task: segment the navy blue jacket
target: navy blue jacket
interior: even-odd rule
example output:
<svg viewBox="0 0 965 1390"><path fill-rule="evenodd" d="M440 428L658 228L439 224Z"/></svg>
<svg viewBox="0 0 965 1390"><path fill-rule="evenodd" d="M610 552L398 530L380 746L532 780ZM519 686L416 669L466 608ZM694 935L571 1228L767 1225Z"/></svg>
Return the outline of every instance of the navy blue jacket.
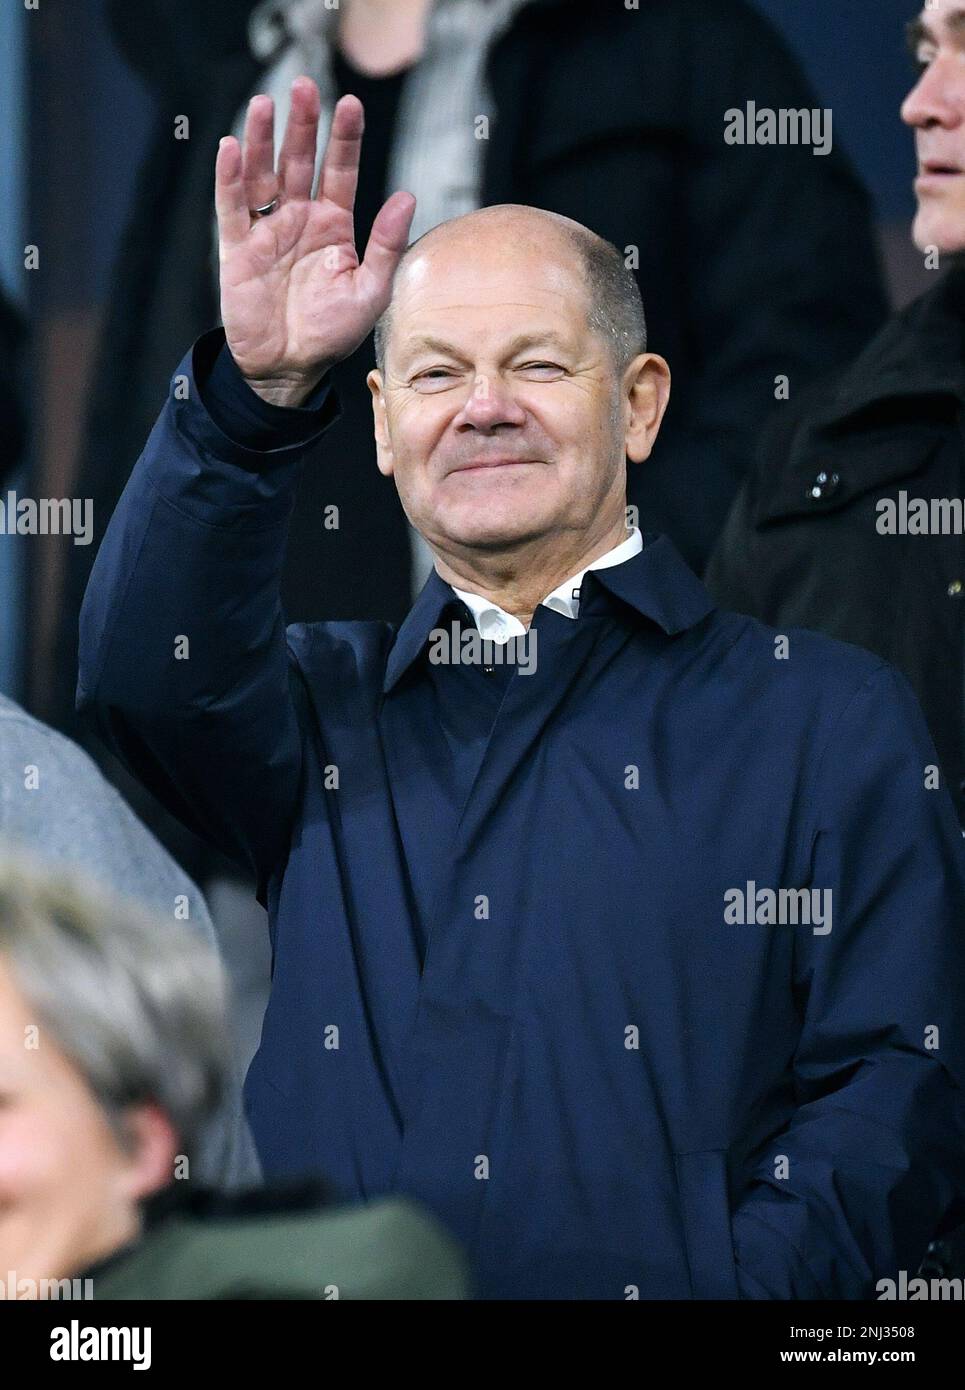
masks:
<svg viewBox="0 0 965 1390"><path fill-rule="evenodd" d="M429 631L465 615L448 585L434 575L403 624L335 622L285 627L277 587L301 456L338 411L325 384L303 411L258 410L228 438L200 395L222 338L213 334L188 358L108 528L83 606L78 698L130 766L170 808L257 874L271 919L274 982L261 1045L246 1082L249 1118L269 1175L321 1170L350 1198L402 1192L425 1202L468 1247L481 1297L873 1298L875 1280L915 1269L931 1236L962 1218L965 1192L965 880L962 841L919 710L904 680L876 657L804 630L782 633L716 608L667 539L650 537L636 558L585 577L577 621L539 607L537 670L511 672L494 699L484 673L427 661ZM833 911L826 925L772 922L767 893L806 888Z"/></svg>

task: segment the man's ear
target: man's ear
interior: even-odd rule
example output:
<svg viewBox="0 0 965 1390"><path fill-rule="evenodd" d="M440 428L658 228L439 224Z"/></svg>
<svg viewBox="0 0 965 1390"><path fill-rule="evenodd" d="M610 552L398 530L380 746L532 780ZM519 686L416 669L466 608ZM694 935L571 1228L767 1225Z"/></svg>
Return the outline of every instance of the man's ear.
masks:
<svg viewBox="0 0 965 1390"><path fill-rule="evenodd" d="M634 462L642 462L649 457L658 434L670 396L671 376L667 361L655 353L639 354L628 367L623 379L624 394L627 410L625 449L627 456Z"/></svg>
<svg viewBox="0 0 965 1390"><path fill-rule="evenodd" d="M366 380L372 396L374 431L377 453L377 464L381 473L386 476L392 476L394 472L394 459L391 446L387 422L383 379L380 371L374 369L369 372Z"/></svg>

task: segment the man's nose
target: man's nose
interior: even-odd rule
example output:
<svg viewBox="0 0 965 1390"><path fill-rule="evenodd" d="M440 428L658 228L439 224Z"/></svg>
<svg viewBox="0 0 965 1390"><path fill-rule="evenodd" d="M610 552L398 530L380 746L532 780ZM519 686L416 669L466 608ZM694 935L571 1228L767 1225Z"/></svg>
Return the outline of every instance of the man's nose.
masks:
<svg viewBox="0 0 965 1390"><path fill-rule="evenodd" d="M935 59L924 71L919 81L909 94L901 108L901 117L907 125L922 129L936 124L951 129L960 124L965 106L965 77L960 60L956 62L942 57Z"/></svg>
<svg viewBox="0 0 965 1390"><path fill-rule="evenodd" d="M474 379L471 391L454 423L457 428L471 428L479 430L490 430L505 426L521 426L526 421L526 412L516 400L510 387L500 376L478 373Z"/></svg>

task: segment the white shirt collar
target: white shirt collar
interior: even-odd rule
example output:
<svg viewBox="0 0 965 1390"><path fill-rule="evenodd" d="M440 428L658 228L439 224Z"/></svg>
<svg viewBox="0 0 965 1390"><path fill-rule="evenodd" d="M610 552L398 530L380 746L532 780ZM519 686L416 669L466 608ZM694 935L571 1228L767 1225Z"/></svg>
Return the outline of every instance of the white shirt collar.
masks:
<svg viewBox="0 0 965 1390"><path fill-rule="evenodd" d="M571 619L576 619L579 611L579 593L583 578L588 569L593 570L611 567L623 563L641 550L643 546L642 535L638 527L634 527L628 537L589 565L568 578L541 601L546 606ZM485 597L453 587L456 594L468 607L474 618L481 637L504 643L512 636L522 636L526 630L520 620Z"/></svg>

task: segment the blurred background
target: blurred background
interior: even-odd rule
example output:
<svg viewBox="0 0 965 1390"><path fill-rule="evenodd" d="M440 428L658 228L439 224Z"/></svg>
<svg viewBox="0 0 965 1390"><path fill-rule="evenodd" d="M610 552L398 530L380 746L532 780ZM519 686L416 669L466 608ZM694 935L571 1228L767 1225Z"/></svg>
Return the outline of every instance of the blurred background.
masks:
<svg viewBox="0 0 965 1390"><path fill-rule="evenodd" d="M104 0L42 0L38 10L27 10L19 0L5 0L0 9L0 267L4 298L31 324L29 343L14 353L12 370L20 372L30 425L29 453L4 485L37 496L65 496L75 474L97 338L117 251L138 173L157 114L151 91L125 62L115 43ZM924 287L924 271L909 241L914 160L911 136L898 120L898 108L911 83L911 67L904 48L903 27L918 7L906 0L755 0L755 5L779 27L806 70L822 104L833 108L835 142L847 150L872 194L891 297L902 304ZM64 554L61 544L27 548L22 537L0 536L0 688L43 717L57 632L58 595ZM23 247L30 243L41 249L38 269L25 270ZM224 17L251 9L245 0L222 0Z"/></svg>

